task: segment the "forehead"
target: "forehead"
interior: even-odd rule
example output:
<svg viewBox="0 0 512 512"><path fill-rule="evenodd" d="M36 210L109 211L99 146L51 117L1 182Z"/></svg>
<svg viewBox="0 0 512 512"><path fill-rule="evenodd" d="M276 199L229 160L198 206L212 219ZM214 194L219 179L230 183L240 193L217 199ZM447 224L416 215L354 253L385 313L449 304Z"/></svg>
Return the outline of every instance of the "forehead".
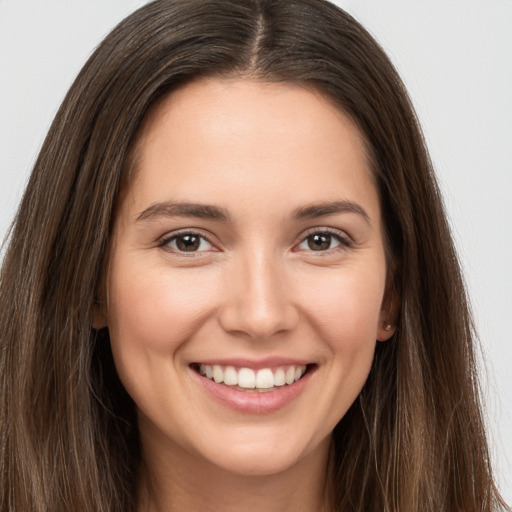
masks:
<svg viewBox="0 0 512 512"><path fill-rule="evenodd" d="M130 187L142 201L168 200L163 196L171 194L188 196L193 193L194 199L211 203L213 199L226 199L232 191L250 191L255 199L269 193L285 196L293 190L297 204L316 200L315 192L329 195L334 183L353 191L376 192L364 138L352 119L318 91L291 83L267 83L249 80L201 79L183 86L164 97L149 111L138 134L134 149L134 173L130 181ZM339 186L333 195L343 193Z"/></svg>

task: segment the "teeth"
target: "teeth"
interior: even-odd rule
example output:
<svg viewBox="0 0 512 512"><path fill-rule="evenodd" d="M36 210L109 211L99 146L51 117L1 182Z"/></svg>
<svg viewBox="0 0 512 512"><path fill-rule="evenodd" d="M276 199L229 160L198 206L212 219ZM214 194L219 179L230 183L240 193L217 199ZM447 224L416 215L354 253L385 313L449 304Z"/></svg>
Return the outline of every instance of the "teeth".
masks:
<svg viewBox="0 0 512 512"><path fill-rule="evenodd" d="M230 366L225 368L224 375L224 383L227 385L232 385L236 386L238 383L238 377L237 372L234 367Z"/></svg>
<svg viewBox="0 0 512 512"><path fill-rule="evenodd" d="M266 389L274 387L274 375L270 369L262 369L257 372L256 377L256 385L255 387L259 388Z"/></svg>
<svg viewBox="0 0 512 512"><path fill-rule="evenodd" d="M280 368L275 372L274 377L274 385L277 386L281 386L285 385L286 381L285 380L285 374L284 369Z"/></svg>
<svg viewBox="0 0 512 512"><path fill-rule="evenodd" d="M238 372L238 386L245 388L256 388L255 379L255 374L254 370L247 368L241 368Z"/></svg>
<svg viewBox="0 0 512 512"><path fill-rule="evenodd" d="M224 380L224 373L222 369L219 365L214 365L213 368L213 377L214 381L218 383L222 383Z"/></svg>
<svg viewBox="0 0 512 512"><path fill-rule="evenodd" d="M250 368L236 368L232 366L209 365L201 364L198 371L209 379L213 380L217 383L223 383L229 386L236 386L247 389L268 389L292 384L300 379L304 374L306 370L306 365L293 365L271 369L272 368L265 368L255 371Z"/></svg>
<svg viewBox="0 0 512 512"><path fill-rule="evenodd" d="M286 372L285 377L285 383L289 385L293 383L295 379L295 368L294 366L290 366ZM210 377L208 377L208 373L206 374L208 378L212 378Z"/></svg>

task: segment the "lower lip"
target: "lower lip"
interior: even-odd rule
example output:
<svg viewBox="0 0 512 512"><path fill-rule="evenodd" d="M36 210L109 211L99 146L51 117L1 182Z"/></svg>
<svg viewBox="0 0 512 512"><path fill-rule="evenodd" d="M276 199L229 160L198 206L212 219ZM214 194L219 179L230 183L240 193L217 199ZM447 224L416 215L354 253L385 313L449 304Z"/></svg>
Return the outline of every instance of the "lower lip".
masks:
<svg viewBox="0 0 512 512"><path fill-rule="evenodd" d="M274 390L261 392L255 391L240 391L222 384L217 383L201 375L194 370L190 370L193 372L200 383L212 397L222 404L239 412L250 414L268 414L277 411L290 403L302 393L312 372L308 371L301 379L290 385L285 385Z"/></svg>

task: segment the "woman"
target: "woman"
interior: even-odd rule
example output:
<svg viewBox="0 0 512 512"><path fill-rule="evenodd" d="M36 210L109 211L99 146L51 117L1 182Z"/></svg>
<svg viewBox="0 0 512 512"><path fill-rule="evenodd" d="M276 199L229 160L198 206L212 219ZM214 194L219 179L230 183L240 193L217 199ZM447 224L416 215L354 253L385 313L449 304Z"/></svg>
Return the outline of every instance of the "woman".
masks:
<svg viewBox="0 0 512 512"><path fill-rule="evenodd" d="M406 92L383 51L353 19L326 1L155 1L131 15L109 35L84 67L61 107L40 154L20 208L1 273L2 380L2 510L366 510L498 510L502 504L493 482L479 404L473 352L473 333L459 270L428 156Z"/></svg>

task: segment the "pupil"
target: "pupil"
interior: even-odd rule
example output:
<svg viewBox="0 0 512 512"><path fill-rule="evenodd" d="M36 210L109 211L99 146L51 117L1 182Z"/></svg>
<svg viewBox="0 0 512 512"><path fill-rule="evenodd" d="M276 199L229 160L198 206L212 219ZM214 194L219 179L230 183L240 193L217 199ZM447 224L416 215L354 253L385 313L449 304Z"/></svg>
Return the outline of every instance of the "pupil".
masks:
<svg viewBox="0 0 512 512"><path fill-rule="evenodd" d="M178 237L176 242L177 246L180 251L192 252L198 249L200 244L200 237L193 235L183 235Z"/></svg>
<svg viewBox="0 0 512 512"><path fill-rule="evenodd" d="M329 249L331 242L331 235L327 234L316 234L308 237L308 245L311 250L317 251Z"/></svg>

